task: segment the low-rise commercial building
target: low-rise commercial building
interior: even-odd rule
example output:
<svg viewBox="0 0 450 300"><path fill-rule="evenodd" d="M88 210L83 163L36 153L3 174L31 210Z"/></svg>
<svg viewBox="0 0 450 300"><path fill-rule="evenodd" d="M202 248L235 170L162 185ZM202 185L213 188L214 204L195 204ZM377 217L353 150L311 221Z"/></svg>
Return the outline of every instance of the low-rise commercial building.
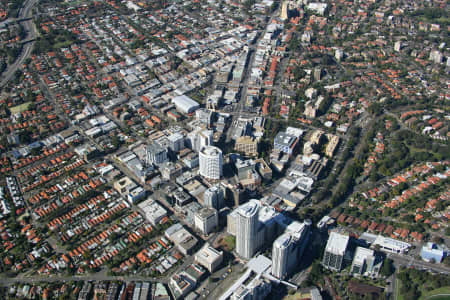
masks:
<svg viewBox="0 0 450 300"><path fill-rule="evenodd" d="M218 213L216 209L212 208L203 208L196 213L194 219L195 226L202 234L206 234L206 235L212 232L217 228L218 224Z"/></svg>
<svg viewBox="0 0 450 300"><path fill-rule="evenodd" d="M180 223L176 223L170 227L165 231L165 236L177 246L180 251L185 255L191 254L194 248L197 244L198 240L183 227Z"/></svg>
<svg viewBox="0 0 450 300"><path fill-rule="evenodd" d="M283 132L279 132L274 139L274 150L276 150L285 153L289 155L292 155L295 148L298 142L298 138L296 136Z"/></svg>
<svg viewBox="0 0 450 300"><path fill-rule="evenodd" d="M328 269L336 271L340 271L343 266L344 257L349 243L349 237L350 236L335 232L331 232L326 246L325 251L322 262L323 266Z"/></svg>
<svg viewBox="0 0 450 300"><path fill-rule="evenodd" d="M362 275L374 277L378 276L382 263L383 262L379 259L377 257L374 250L369 249L361 247L357 247L353 260L351 268L351 272L356 275Z"/></svg>
<svg viewBox="0 0 450 300"><path fill-rule="evenodd" d="M178 96L172 99L172 103L176 106L179 111L186 114L192 113L197 109L200 107L198 103L189 97L185 95L181 95L183 96Z"/></svg>
<svg viewBox="0 0 450 300"><path fill-rule="evenodd" d="M153 225L155 225L159 223L163 218L167 216L167 211L153 199L149 199L137 205L143 210L143 211L148 221Z"/></svg>
<svg viewBox="0 0 450 300"><path fill-rule="evenodd" d="M235 148L234 146L235 151L243 153L247 156L256 156L258 153L258 143L256 139L250 136L242 136L237 138L235 144Z"/></svg>
<svg viewBox="0 0 450 300"><path fill-rule="evenodd" d="M421 252L421 258L424 260L429 262L432 261L439 263L447 256L447 250L442 247L433 243L430 242L428 243L422 247Z"/></svg>
<svg viewBox="0 0 450 300"><path fill-rule="evenodd" d="M375 245L379 245L380 246L380 250L399 254L403 254L407 252L411 246L411 244L401 241L379 235L378 235L373 244L375 247Z"/></svg>
<svg viewBox="0 0 450 300"><path fill-rule="evenodd" d="M195 261L199 264L205 267L211 273L215 271L221 264L223 260L223 251L219 251L214 248L207 243L195 254Z"/></svg>

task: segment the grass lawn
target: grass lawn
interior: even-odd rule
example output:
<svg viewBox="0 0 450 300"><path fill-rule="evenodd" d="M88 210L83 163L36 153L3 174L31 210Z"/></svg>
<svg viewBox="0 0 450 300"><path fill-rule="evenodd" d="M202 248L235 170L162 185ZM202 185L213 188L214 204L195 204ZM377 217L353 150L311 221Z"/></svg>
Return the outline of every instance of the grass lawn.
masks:
<svg viewBox="0 0 450 300"><path fill-rule="evenodd" d="M296 293L292 295L288 295L283 298L283 300L293 300L308 299L312 296L311 295L307 293L308 294Z"/></svg>
<svg viewBox="0 0 450 300"><path fill-rule="evenodd" d="M26 102L24 103L10 108L11 113L14 114L22 112L27 110L28 108L31 104L31 102Z"/></svg>
<svg viewBox="0 0 450 300"><path fill-rule="evenodd" d="M53 47L55 49L65 48L73 44L73 41L64 41L56 43Z"/></svg>
<svg viewBox="0 0 450 300"><path fill-rule="evenodd" d="M433 290L425 293L418 299L420 300L426 300L430 299L437 300L450 299L450 286L446 286L448 287L442 287L438 289ZM440 295L438 294L446 294L446 296L440 296L431 297L435 295Z"/></svg>
<svg viewBox="0 0 450 300"><path fill-rule="evenodd" d="M422 291L422 296L418 299L421 300L449 300L450 298L450 286L446 286L448 287L443 287L427 292ZM398 300L405 300L404 298L400 293L401 281L398 279L396 279L396 284L395 299ZM434 296L437 295L441 295L442 293L442 296Z"/></svg>
<svg viewBox="0 0 450 300"><path fill-rule="evenodd" d="M402 295L400 293L400 289L401 281L399 279L395 279L396 281L396 283L395 298L393 299L398 300L404 300Z"/></svg>

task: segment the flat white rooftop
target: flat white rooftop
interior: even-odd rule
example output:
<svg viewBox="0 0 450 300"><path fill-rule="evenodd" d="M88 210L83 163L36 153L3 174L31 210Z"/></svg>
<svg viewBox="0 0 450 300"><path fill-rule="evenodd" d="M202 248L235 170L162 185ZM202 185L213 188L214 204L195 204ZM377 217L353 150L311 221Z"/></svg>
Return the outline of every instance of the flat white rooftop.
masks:
<svg viewBox="0 0 450 300"><path fill-rule="evenodd" d="M405 242L390 238L379 235L374 242L375 245L379 245L385 248L389 248L393 250L397 250L402 252L406 250L411 247L411 244Z"/></svg>
<svg viewBox="0 0 450 300"><path fill-rule="evenodd" d="M361 247L357 247L356 252L354 257L354 261L360 264L363 264L365 260L369 257L375 256L374 255L374 251L370 249Z"/></svg>
<svg viewBox="0 0 450 300"><path fill-rule="evenodd" d="M202 259L207 262L212 263L218 259L223 255L223 252L217 250L208 244L205 244L205 245L202 249L197 252L195 256Z"/></svg>
<svg viewBox="0 0 450 300"><path fill-rule="evenodd" d="M262 274L267 271L269 271L270 272L272 264L272 261L268 258L263 255L259 255L258 257L254 258L253 258L247 263L247 267L257 274Z"/></svg>
<svg viewBox="0 0 450 300"><path fill-rule="evenodd" d="M326 246L326 251L335 254L340 255L344 255L349 241L349 237L348 235L344 235L336 232L331 232L331 233Z"/></svg>

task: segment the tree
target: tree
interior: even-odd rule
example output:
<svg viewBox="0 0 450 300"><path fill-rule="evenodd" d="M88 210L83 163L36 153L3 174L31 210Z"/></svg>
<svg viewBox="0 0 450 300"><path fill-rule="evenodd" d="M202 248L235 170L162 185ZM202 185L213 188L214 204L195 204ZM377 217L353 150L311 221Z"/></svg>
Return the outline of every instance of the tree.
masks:
<svg viewBox="0 0 450 300"><path fill-rule="evenodd" d="M244 5L245 10L249 11L253 5L254 3L255 5L255 0L246 0L243 5Z"/></svg>
<svg viewBox="0 0 450 300"><path fill-rule="evenodd" d="M445 234L446 236L450 236L450 227L447 227L445 230Z"/></svg>
<svg viewBox="0 0 450 300"><path fill-rule="evenodd" d="M450 265L450 257L445 257L447 258L444 258L443 262L448 268Z"/></svg>
<svg viewBox="0 0 450 300"><path fill-rule="evenodd" d="M321 60L321 64L324 65L331 65L335 63L335 62L332 56L328 54L326 54L322 56Z"/></svg>
<svg viewBox="0 0 450 300"><path fill-rule="evenodd" d="M374 103L370 105L368 110L369 112L370 113L376 116L380 115L382 111L382 106L378 103Z"/></svg>
<svg viewBox="0 0 450 300"><path fill-rule="evenodd" d="M274 12L278 7L278 2L276 1L274 1L271 6L270 9L271 12Z"/></svg>
<svg viewBox="0 0 450 300"><path fill-rule="evenodd" d="M394 268L393 262L391 259L385 258L383 265L381 269L381 274L386 277L388 277L392 275L395 271L395 266Z"/></svg>
<svg viewBox="0 0 450 300"><path fill-rule="evenodd" d="M434 236L432 240L433 242L433 243L437 244L441 244L445 242L444 241L442 237L438 236Z"/></svg>
<svg viewBox="0 0 450 300"><path fill-rule="evenodd" d="M380 179L380 175L375 169L371 171L369 177L370 181L372 182L376 182Z"/></svg>

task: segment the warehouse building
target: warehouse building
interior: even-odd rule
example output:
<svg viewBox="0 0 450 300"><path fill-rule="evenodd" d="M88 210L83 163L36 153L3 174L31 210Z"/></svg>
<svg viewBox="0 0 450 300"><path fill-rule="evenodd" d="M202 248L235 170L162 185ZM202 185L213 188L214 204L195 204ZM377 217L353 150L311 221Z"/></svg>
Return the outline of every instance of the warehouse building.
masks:
<svg viewBox="0 0 450 300"><path fill-rule="evenodd" d="M174 98L173 97L172 103L176 106L177 110L183 113L188 114L192 113L200 107L198 103L189 97L185 95L181 95Z"/></svg>

